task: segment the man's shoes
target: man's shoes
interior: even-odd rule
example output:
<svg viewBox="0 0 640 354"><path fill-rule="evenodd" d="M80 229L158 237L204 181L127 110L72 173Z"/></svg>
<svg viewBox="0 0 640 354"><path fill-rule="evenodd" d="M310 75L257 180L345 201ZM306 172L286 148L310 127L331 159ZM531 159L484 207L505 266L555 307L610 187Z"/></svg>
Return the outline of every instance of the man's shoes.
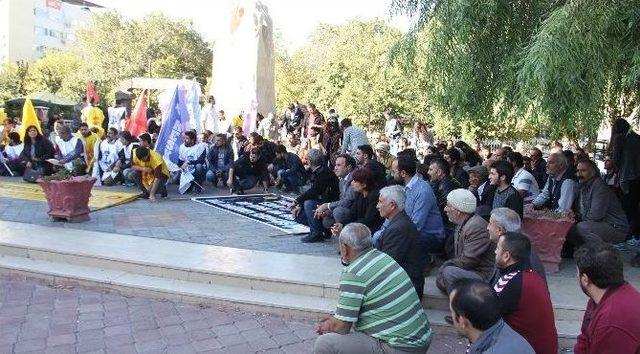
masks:
<svg viewBox="0 0 640 354"><path fill-rule="evenodd" d="M147 193L141 193L138 197L138 199L149 199L149 194Z"/></svg>
<svg viewBox="0 0 640 354"><path fill-rule="evenodd" d="M330 230L324 230L322 235L325 240L331 239L332 238L332 234Z"/></svg>
<svg viewBox="0 0 640 354"><path fill-rule="evenodd" d="M640 252L639 252L631 259L630 263L632 267L636 268L640 268Z"/></svg>
<svg viewBox="0 0 640 354"><path fill-rule="evenodd" d="M324 240L324 238L322 234L309 234L301 239L301 242L306 243L312 243L323 242Z"/></svg>
<svg viewBox="0 0 640 354"><path fill-rule="evenodd" d="M447 314L444 318L446 323L450 325L453 325L453 320L452 316L448 315Z"/></svg>

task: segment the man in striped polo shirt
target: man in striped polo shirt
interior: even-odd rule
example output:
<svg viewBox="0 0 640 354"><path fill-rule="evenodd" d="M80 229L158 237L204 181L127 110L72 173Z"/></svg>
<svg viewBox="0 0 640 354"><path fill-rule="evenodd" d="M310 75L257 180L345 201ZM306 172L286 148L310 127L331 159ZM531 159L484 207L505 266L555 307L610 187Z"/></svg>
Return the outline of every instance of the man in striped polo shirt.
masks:
<svg viewBox="0 0 640 354"><path fill-rule="evenodd" d="M341 232L339 238L341 261L346 266L341 276L337 309L335 314L322 320L316 329L321 336L315 341L314 353L425 353L431 341L432 333L428 320L409 277L399 264L386 254L373 248L370 230L365 225L358 223L349 223Z"/></svg>

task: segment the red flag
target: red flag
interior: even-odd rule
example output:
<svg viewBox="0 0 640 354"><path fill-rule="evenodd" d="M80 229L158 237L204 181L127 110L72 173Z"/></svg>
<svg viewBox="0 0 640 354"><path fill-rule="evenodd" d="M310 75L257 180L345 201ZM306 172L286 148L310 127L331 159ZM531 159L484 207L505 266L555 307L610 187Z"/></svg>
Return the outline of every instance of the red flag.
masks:
<svg viewBox="0 0 640 354"><path fill-rule="evenodd" d="M146 115L148 106L146 93L143 93L132 112L130 119L125 123L125 129L130 132L134 136L138 136L143 133L147 131L147 119Z"/></svg>
<svg viewBox="0 0 640 354"><path fill-rule="evenodd" d="M93 97L94 99L94 103L97 104L100 102L100 98L92 82L88 82L86 86L86 97L88 98Z"/></svg>

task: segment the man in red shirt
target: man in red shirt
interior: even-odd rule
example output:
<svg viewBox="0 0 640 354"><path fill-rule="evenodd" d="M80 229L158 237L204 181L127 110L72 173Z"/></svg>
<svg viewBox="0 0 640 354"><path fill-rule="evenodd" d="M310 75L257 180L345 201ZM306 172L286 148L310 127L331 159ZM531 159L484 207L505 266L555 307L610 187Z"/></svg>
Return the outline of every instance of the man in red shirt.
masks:
<svg viewBox="0 0 640 354"><path fill-rule="evenodd" d="M531 250L531 244L527 237L519 233L508 232L500 236L496 249L496 266L501 276L491 285L498 296L500 312L505 322L529 342L537 354L558 354L558 339L551 300L545 283L537 272L532 270L529 261Z"/></svg>
<svg viewBox="0 0 640 354"><path fill-rule="evenodd" d="M583 291L589 298L582 325L581 331L574 349L574 354L597 353L640 353L640 297L640 293L631 285L624 280L622 259L612 245L598 242L585 245L576 251L574 258L576 262L579 283Z"/></svg>

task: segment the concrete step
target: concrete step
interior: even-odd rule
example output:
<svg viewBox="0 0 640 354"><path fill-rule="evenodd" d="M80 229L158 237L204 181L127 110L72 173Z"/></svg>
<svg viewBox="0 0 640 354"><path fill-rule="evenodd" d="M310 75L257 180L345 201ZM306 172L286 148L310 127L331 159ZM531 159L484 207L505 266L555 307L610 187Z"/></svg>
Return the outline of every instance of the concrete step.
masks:
<svg viewBox="0 0 640 354"><path fill-rule="evenodd" d="M581 292L576 284L572 284L570 279L565 279L562 281L557 281L550 277L549 282L549 287L553 304L554 314L556 321L582 321L584 314L587 298ZM448 311L449 307L448 299L435 285L435 277L428 277L425 281L424 295L422 300L423 306L427 309L431 309ZM565 292L572 293L572 296L565 294Z"/></svg>
<svg viewBox="0 0 640 354"><path fill-rule="evenodd" d="M37 260L27 258L2 255L0 259L0 273L32 279L38 279L48 284L65 286L78 285L114 290L127 295L155 297L179 302L232 304L237 307L252 311L264 312L299 318L316 318L321 315L332 313L335 308L335 300L313 296L290 294L222 285L171 279L127 272L65 263Z"/></svg>
<svg viewBox="0 0 640 354"><path fill-rule="evenodd" d="M337 259L322 257L264 252L141 237L70 229L56 228L0 221L0 229L5 230L0 236L0 254L58 263L64 263L176 280L275 292L336 299L338 279L342 268Z"/></svg>

